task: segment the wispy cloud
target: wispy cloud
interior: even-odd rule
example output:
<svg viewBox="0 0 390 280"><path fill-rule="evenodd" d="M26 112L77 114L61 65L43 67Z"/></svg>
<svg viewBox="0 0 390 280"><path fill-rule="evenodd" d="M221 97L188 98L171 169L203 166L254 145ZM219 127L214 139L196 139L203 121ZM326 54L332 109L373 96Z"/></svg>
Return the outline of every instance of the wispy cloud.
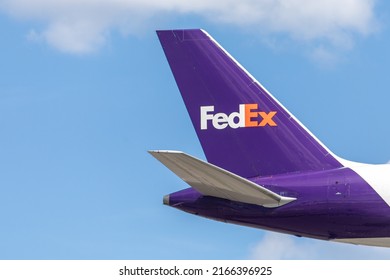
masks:
<svg viewBox="0 0 390 280"><path fill-rule="evenodd" d="M169 18L175 15L195 15L215 23L220 23L249 28L265 36L270 34L287 35L290 39L308 44L318 42L331 48L344 49L351 47L356 36L366 36L374 32L376 26L375 11L375 0L345 0L341 2L337 0L285 0L281 1L269 0L244 0L240 1L230 0L190 0L186 1L178 0L58 0L0 0L0 9L10 15L21 20L36 20L43 24L43 28L39 30L32 29L30 33L62 51L73 53L87 53L95 51L105 44L110 32L115 30L127 35L132 32L158 18ZM323 46L319 54L322 58L325 51Z"/></svg>
<svg viewBox="0 0 390 280"><path fill-rule="evenodd" d="M390 259L390 249L388 248L372 247L359 245L345 244L327 241L322 241L305 238L299 238L289 235L267 232L264 236L251 250L249 257L251 259L323 259L361 259L365 260L370 259Z"/></svg>

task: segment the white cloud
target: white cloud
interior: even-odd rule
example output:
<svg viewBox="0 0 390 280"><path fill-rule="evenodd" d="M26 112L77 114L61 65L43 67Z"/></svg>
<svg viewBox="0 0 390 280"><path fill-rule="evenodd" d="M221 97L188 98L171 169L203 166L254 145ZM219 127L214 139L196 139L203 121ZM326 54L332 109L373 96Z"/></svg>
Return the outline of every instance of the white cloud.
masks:
<svg viewBox="0 0 390 280"><path fill-rule="evenodd" d="M335 65L338 61L338 59L337 55L335 51L321 45L319 46L313 47L311 51L310 56L313 60L319 63L324 66L328 66L327 67Z"/></svg>
<svg viewBox="0 0 390 280"><path fill-rule="evenodd" d="M266 232L263 237L251 250L249 258L252 259L279 259L283 260L300 259L361 259L365 260L370 259L390 259L390 251L388 248L372 247L360 245L345 244L327 241L323 241L306 238L300 238L288 235L270 232Z"/></svg>
<svg viewBox="0 0 390 280"><path fill-rule="evenodd" d="M33 31L49 44L65 52L78 53L87 53L99 49L106 41L111 30L118 30L125 34L133 32L140 26L147 25L156 18L166 17L167 19L173 15L196 15L212 22L246 27L263 35L272 34L287 34L291 39L307 43L318 41L329 45L333 48L347 48L352 44L355 36L365 36L375 31L376 22L374 12L375 0L346 0L342 1L334 0L244 0L240 1L232 0L163 0L42 0L0 0L0 9L12 16L22 20L37 20L44 24L43 30Z"/></svg>
<svg viewBox="0 0 390 280"><path fill-rule="evenodd" d="M262 240L252 249L251 256L252 259L308 259L312 253L310 248L304 248L310 250L304 250L291 236L273 233L266 232Z"/></svg>

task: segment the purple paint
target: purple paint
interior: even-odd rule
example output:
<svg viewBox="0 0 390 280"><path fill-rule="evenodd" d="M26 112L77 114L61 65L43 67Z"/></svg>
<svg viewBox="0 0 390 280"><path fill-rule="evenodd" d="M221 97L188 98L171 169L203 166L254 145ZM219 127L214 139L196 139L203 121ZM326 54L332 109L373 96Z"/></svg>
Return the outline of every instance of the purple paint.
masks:
<svg viewBox="0 0 390 280"><path fill-rule="evenodd" d="M254 81L224 52L204 33L200 30L178 30L176 31L157 31L158 35L176 81L207 159L211 163L246 178L250 177L271 175L292 172L321 170L341 167L340 163L333 157L304 130L266 91L261 85ZM218 130L214 129L200 130L200 106L215 105L215 112L223 112L227 114L237 111L239 104L258 104L261 110L266 112L277 111L274 119L277 124L276 127L258 127Z"/></svg>
<svg viewBox="0 0 390 280"><path fill-rule="evenodd" d="M269 208L210 196L205 196L191 188L172 193L163 200L171 206L190 213L221 221L320 239L351 238L369 238L390 237L390 209L388 205L362 177L350 168L345 167L305 130L260 84L255 81L202 30L171 30L157 32L163 48L201 144L208 161L213 164L247 179L281 196L296 198L296 200L280 207ZM276 112L266 125L254 127L243 127L241 104L257 104L259 109L266 114ZM201 108L206 106L207 112L203 114ZM261 117L257 123L261 123Z"/></svg>

